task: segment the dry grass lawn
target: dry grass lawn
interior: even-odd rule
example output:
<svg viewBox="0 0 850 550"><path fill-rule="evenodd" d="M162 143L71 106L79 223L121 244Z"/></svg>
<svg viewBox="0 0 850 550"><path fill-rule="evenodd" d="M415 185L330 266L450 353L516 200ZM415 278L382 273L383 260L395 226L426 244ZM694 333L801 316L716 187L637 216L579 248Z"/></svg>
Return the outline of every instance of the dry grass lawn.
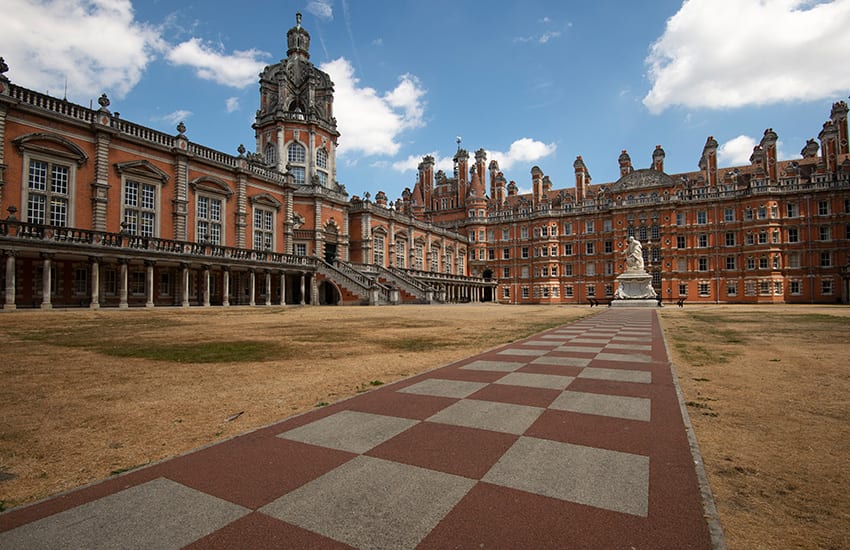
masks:
<svg viewBox="0 0 850 550"><path fill-rule="evenodd" d="M16 506L271 423L289 416L596 312L586 307L479 305L442 306L249 308L17 312L0 315L0 346L4 353L0 377L0 508ZM850 503L846 468L850 455L850 379L847 337L850 309L831 306L692 306L659 310L699 442L730 549L787 548L850 549Z"/></svg>

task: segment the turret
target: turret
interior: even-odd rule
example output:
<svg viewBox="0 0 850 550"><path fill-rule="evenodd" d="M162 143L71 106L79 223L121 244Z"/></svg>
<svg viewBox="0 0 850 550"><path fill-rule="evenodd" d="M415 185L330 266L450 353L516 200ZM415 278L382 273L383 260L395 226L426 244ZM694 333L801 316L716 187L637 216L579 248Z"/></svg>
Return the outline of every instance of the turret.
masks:
<svg viewBox="0 0 850 550"><path fill-rule="evenodd" d="M716 155L718 146L718 143L713 136L709 136L704 147L699 163L699 168L703 171L705 180L708 184L708 185L713 187L717 185L717 159Z"/></svg>
<svg viewBox="0 0 850 550"><path fill-rule="evenodd" d="M587 187L590 185L591 177L587 168L581 156L577 156L574 165L576 184L576 200L581 201L585 200L587 195Z"/></svg>
<svg viewBox="0 0 850 550"><path fill-rule="evenodd" d="M838 161L837 157L839 149L839 131L831 119L823 124L823 128L819 134L818 137L821 142L821 150L824 167L827 172L835 172L837 167Z"/></svg>
<svg viewBox="0 0 850 550"><path fill-rule="evenodd" d="M482 148L481 148L475 152L475 168L481 179L482 184L486 183L485 182L486 159L487 157L486 151Z"/></svg>
<svg viewBox="0 0 850 550"><path fill-rule="evenodd" d="M418 166L418 185L421 190L421 196L423 203L428 209L432 209L432 197L434 181L434 169L435 161L433 156L427 155L422 160Z"/></svg>
<svg viewBox="0 0 850 550"><path fill-rule="evenodd" d="M498 206L500 206L504 203L506 190L505 189L505 180L500 171L498 163L495 159L489 163L490 185L490 196L492 201Z"/></svg>
<svg viewBox="0 0 850 550"><path fill-rule="evenodd" d="M618 159L620 174L621 178L627 175L633 171L632 163L629 155L625 149L623 149Z"/></svg>
<svg viewBox="0 0 850 550"><path fill-rule="evenodd" d="M830 118L837 130L838 134L838 154L845 154L850 153L850 144L848 144L848 111L849 111L847 102L840 101L833 104Z"/></svg>
<svg viewBox="0 0 850 550"><path fill-rule="evenodd" d="M763 157L764 167L767 177L770 182L774 182L778 181L777 166L777 145L778 135L769 127L765 132L760 144L763 151Z"/></svg>
<svg viewBox="0 0 850 550"><path fill-rule="evenodd" d="M299 57L305 60L309 60L309 55L310 35L301 25L302 15L299 11L296 15L296 26L290 29L287 33L287 44L288 48L287 53L287 58Z"/></svg>
<svg viewBox="0 0 850 550"><path fill-rule="evenodd" d="M655 171L662 172L664 171L664 161L666 154L661 145L656 145L652 155L652 166Z"/></svg>
<svg viewBox="0 0 850 550"><path fill-rule="evenodd" d="M533 201L534 206L538 205L543 194L543 173L541 169L537 166L533 166L531 170L532 181Z"/></svg>
<svg viewBox="0 0 850 550"><path fill-rule="evenodd" d="M805 145L802 149L800 153L803 158L812 158L816 157L819 151L819 146L817 142L813 139L808 139Z"/></svg>
<svg viewBox="0 0 850 550"><path fill-rule="evenodd" d="M468 181L468 165L469 153L463 149L459 148L453 159L454 163L454 171L457 184L457 201L458 205L463 205L467 193Z"/></svg>

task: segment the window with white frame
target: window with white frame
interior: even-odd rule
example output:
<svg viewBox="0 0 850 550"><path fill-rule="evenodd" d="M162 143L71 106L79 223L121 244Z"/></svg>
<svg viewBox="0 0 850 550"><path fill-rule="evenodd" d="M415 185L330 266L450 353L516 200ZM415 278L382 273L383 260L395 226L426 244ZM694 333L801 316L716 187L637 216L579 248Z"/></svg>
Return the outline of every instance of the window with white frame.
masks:
<svg viewBox="0 0 850 550"><path fill-rule="evenodd" d="M287 160L290 165L288 170L293 174L296 184L303 185L306 181L306 168L303 166L306 160L306 149L301 143L293 142L287 147Z"/></svg>
<svg viewBox="0 0 850 550"><path fill-rule="evenodd" d="M139 235L145 237L154 237L156 230L156 211L158 186L154 184L127 178L124 182L123 197L123 218L125 231L133 235Z"/></svg>
<svg viewBox="0 0 850 550"><path fill-rule="evenodd" d="M823 279L821 282L821 291L823 295L831 295L833 292L833 283L832 279Z"/></svg>
<svg viewBox="0 0 850 550"><path fill-rule="evenodd" d="M256 250L274 250L274 223L275 211L255 206L253 209L253 248Z"/></svg>
<svg viewBox="0 0 850 550"><path fill-rule="evenodd" d="M401 240L397 240L395 244L395 267L401 268L405 268L407 264L406 259L406 241Z"/></svg>
<svg viewBox="0 0 850 550"><path fill-rule="evenodd" d="M818 202L818 215L824 216L830 214L830 205L828 200L822 200Z"/></svg>
<svg viewBox="0 0 850 550"><path fill-rule="evenodd" d="M317 167L326 171L328 167L328 160L329 156L327 150L323 148L317 149L316 157Z"/></svg>
<svg viewBox="0 0 850 550"><path fill-rule="evenodd" d="M307 244L305 243L295 243L294 247L294 251L296 256L307 256Z"/></svg>
<svg viewBox="0 0 850 550"><path fill-rule="evenodd" d="M801 281L797 280L790 280L789 283L789 290L792 295L797 295L801 294L802 284L801 286Z"/></svg>
<svg viewBox="0 0 850 550"><path fill-rule="evenodd" d="M430 271L435 273L439 273L439 248L432 248L429 255L430 263Z"/></svg>
<svg viewBox="0 0 850 550"><path fill-rule="evenodd" d="M372 257L372 263L379 266L384 266L385 250L385 240L383 235L373 235Z"/></svg>
<svg viewBox="0 0 850 550"><path fill-rule="evenodd" d="M462 275L466 274L465 273L464 254L460 252L457 256L457 269L456 274Z"/></svg>
<svg viewBox="0 0 850 550"><path fill-rule="evenodd" d="M196 218L197 229L196 238L197 242L208 242L211 244L218 245L222 244L223 199L207 195L197 195Z"/></svg>
<svg viewBox="0 0 850 550"><path fill-rule="evenodd" d="M422 272L425 268L425 247L420 244L416 244L413 249L413 269L416 269ZM471 253L475 253L474 249Z"/></svg>
<svg viewBox="0 0 850 550"><path fill-rule="evenodd" d="M38 159L30 158L29 165L25 220L31 223L44 224L63 227L70 225L69 214L69 207L72 187L71 183L72 171L69 165Z"/></svg>

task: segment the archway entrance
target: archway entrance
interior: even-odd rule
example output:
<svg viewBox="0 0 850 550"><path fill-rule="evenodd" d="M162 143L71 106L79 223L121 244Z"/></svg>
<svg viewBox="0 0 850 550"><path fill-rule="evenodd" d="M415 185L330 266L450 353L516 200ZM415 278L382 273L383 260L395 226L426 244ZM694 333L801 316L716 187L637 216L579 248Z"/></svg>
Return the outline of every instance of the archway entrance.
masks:
<svg viewBox="0 0 850 550"><path fill-rule="evenodd" d="M493 301L493 286L488 285L483 288L483 302L489 302ZM483 273L483 278L488 282L493 278L493 273L491 269L485 269Z"/></svg>
<svg viewBox="0 0 850 550"><path fill-rule="evenodd" d="M341 299L340 291L333 284L326 280L322 280L319 284L318 292L320 305L338 305Z"/></svg>

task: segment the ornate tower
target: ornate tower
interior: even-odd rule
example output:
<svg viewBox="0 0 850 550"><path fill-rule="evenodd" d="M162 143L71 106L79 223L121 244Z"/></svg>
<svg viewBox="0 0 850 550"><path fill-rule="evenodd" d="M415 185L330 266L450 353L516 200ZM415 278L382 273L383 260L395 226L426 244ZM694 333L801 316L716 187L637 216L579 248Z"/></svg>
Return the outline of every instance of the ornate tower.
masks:
<svg viewBox="0 0 850 550"><path fill-rule="evenodd" d="M263 154L268 165L282 171L288 169L294 176L297 185L318 185L336 189L335 172L335 153L339 134L333 112L333 84L328 74L316 68L309 60L310 35L301 25L301 13L296 15L296 25L287 32L287 57L276 64L267 66L260 75L260 104L253 127L255 132L257 152Z"/></svg>

